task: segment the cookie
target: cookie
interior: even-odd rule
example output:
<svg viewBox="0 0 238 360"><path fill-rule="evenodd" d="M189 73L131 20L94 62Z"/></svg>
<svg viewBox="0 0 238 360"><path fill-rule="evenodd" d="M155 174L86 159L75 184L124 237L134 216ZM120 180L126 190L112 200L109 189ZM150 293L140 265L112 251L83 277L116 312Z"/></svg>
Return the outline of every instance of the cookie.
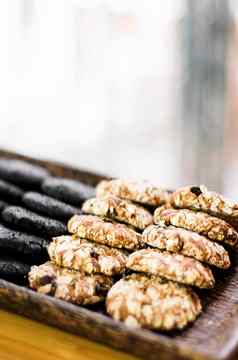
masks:
<svg viewBox="0 0 238 360"><path fill-rule="evenodd" d="M146 244L152 247L157 248L161 250L166 250L170 252L177 253L187 256L192 257L198 260L220 268L225 269L229 268L230 264L230 259L228 253L223 246L209 240L205 237L194 232L172 226L168 227L164 227L152 225L145 229L142 235L142 241Z"/></svg>
<svg viewBox="0 0 238 360"><path fill-rule="evenodd" d="M202 212L196 212L192 210L184 209L174 209L170 207L166 206L161 207L156 209L154 215L154 222L160 224L171 225L193 231L204 236L205 236L211 240L226 243L234 247L238 247L238 233L233 227L223 220Z"/></svg>
<svg viewBox="0 0 238 360"><path fill-rule="evenodd" d="M141 230L145 229L149 225L153 223L153 217L149 211L145 209L141 206L135 204L128 200L121 199L115 196L110 195L106 197L102 197L94 198L90 199L85 202L82 207L83 212L94 215L110 218L114 219L121 222L129 224Z"/></svg>
<svg viewBox="0 0 238 360"><path fill-rule="evenodd" d="M13 206L9 206L3 210L2 215L3 220L11 227L15 229L25 231L48 239L51 237L60 235L67 232L67 229L65 224L57 220L52 219L37 214L33 212L20 207Z"/></svg>
<svg viewBox="0 0 238 360"><path fill-rule="evenodd" d="M15 204L19 204L21 201L23 194L23 192L19 187L12 184L6 181L0 179L0 196L1 200L9 202Z"/></svg>
<svg viewBox="0 0 238 360"><path fill-rule="evenodd" d="M102 244L118 248L124 248L130 250L138 249L141 245L141 240L142 236L138 233L124 224L120 224L112 223L96 216L88 215L75 215L69 220L68 225L68 230L70 233L77 234L77 236Z"/></svg>
<svg viewBox="0 0 238 360"><path fill-rule="evenodd" d="M47 179L46 179L42 185L42 190L48 195L65 202L76 207L81 205L84 201L94 196L96 191L92 187L75 180L57 177L52 177Z"/></svg>
<svg viewBox="0 0 238 360"><path fill-rule="evenodd" d="M181 255L153 249L144 249L135 252L128 256L127 268L136 271L161 276L171 280L188 285L192 285L201 288L210 288L214 287L215 281L211 270L207 266L192 258Z"/></svg>
<svg viewBox="0 0 238 360"><path fill-rule="evenodd" d="M82 212L78 208L74 207L54 198L34 192L26 192L23 197L22 200L25 206L31 210L44 215L57 219L64 221L68 221L74 214L79 214Z"/></svg>
<svg viewBox="0 0 238 360"><path fill-rule="evenodd" d="M195 292L189 288L171 281L155 276L147 276L140 274L133 274L116 282L109 291L106 300L106 308L108 313L116 320L123 321L126 325L134 327L142 327L150 329L154 329L167 331L179 329L182 329L190 323L194 321L201 312L202 308L200 300Z"/></svg>
<svg viewBox="0 0 238 360"><path fill-rule="evenodd" d="M35 187L39 187L41 184L50 174L46 169L37 165L34 165L28 162L20 160L1 158L0 161L0 178L11 182L20 186L33 188Z"/></svg>
<svg viewBox="0 0 238 360"><path fill-rule="evenodd" d="M99 183L96 188L96 196L102 197L111 194L121 198L137 202L143 204L154 206L158 206L164 204L168 197L168 191L162 188L153 185L147 181L135 182L137 181L129 181L116 179L108 181L104 180Z"/></svg>
<svg viewBox="0 0 238 360"><path fill-rule="evenodd" d="M124 272L127 258L126 254L121 250L108 247L104 245L99 245L84 239L77 238L73 238L70 236L61 236L53 239L48 248L48 252L51 260L58 265L64 267L69 268L90 274L95 273L100 273L111 276Z"/></svg>
<svg viewBox="0 0 238 360"><path fill-rule="evenodd" d="M47 249L48 242L44 239L39 237L10 229L0 224L0 250L5 254L16 256L22 260L26 263L32 264L41 263L48 258Z"/></svg>
<svg viewBox="0 0 238 360"><path fill-rule="evenodd" d="M210 191L203 185L199 186L189 186L176 190L170 197L170 202L173 207L180 208L185 208L193 210L199 210L223 219L238 229L238 204L230 200L215 192Z"/></svg>
<svg viewBox="0 0 238 360"><path fill-rule="evenodd" d="M39 266L32 266L28 276L30 287L38 291L39 293L51 295L57 298L77 304L94 304L103 301L108 291L111 287L113 283L111 278L104 275L86 275L82 273L58 267L58 266L50 262L47 262Z"/></svg>

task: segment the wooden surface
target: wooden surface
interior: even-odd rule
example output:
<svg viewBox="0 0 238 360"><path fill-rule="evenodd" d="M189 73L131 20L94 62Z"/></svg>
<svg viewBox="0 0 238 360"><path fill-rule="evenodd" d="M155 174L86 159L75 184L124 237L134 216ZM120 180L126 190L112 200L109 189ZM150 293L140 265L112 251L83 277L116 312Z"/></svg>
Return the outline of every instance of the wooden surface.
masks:
<svg viewBox="0 0 238 360"><path fill-rule="evenodd" d="M69 334L57 329L23 317L0 310L0 323L5 325L0 326L0 359L5 360L51 360L55 359L60 360L66 360L70 359L85 360L135 360L136 358L130 355L111 349L107 347L74 335Z"/></svg>

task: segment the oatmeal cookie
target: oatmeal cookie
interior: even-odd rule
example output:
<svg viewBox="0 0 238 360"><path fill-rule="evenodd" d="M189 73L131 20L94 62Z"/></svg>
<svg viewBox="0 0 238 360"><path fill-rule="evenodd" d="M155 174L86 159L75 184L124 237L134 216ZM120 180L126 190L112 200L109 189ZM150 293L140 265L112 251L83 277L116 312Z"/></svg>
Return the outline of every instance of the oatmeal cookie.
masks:
<svg viewBox="0 0 238 360"><path fill-rule="evenodd" d="M75 215L68 221L68 230L70 233L77 234L77 236L102 244L107 245L112 247L123 248L130 250L137 249L141 247L141 240L142 236L138 233L127 226L123 224L119 224L108 222L103 219L96 216L88 215Z"/></svg>
<svg viewBox="0 0 238 360"><path fill-rule="evenodd" d="M84 203L82 208L83 212L94 215L110 218L117 220L121 222L129 224L141 230L145 229L149 225L153 223L153 217L149 211L145 209L141 206L135 204L128 200L121 199L118 197L110 195L106 197L93 198L88 200Z"/></svg>
<svg viewBox="0 0 238 360"><path fill-rule="evenodd" d="M179 254L169 253L169 252L151 249L144 249L135 252L128 256L127 268L135 271L157 275L167 278L167 279L201 288L210 288L214 287L215 281L212 272L210 268L196 260Z"/></svg>
<svg viewBox="0 0 238 360"><path fill-rule="evenodd" d="M97 185L96 192L97 196L104 196L110 194L117 196L123 199L134 201L139 203L153 206L157 206L161 205L165 203L168 197L168 191L160 187L153 185L147 181L135 182L137 181L129 181L116 179L108 181L104 180Z"/></svg>
<svg viewBox="0 0 238 360"><path fill-rule="evenodd" d="M194 210L199 210L210 214L216 216L225 220L233 226L238 228L238 204L230 200L215 192L210 191L203 185L198 186L188 186L177 190L172 194L170 196L170 202L173 207L180 208L186 208Z"/></svg>
<svg viewBox="0 0 238 360"><path fill-rule="evenodd" d="M58 265L64 267L80 271L89 274L96 273L100 273L111 276L124 272L127 258L126 253L121 250L94 243L87 240L78 238L73 240L71 236L61 236L53 239L48 248L48 252L51 260Z"/></svg>
<svg viewBox="0 0 238 360"><path fill-rule="evenodd" d="M197 233L205 236L214 241L223 242L228 244L236 248L238 244L238 233L233 227L223 220L202 212L196 212L192 210L186 209L174 209L167 206L163 206L156 209L154 215L154 222L158 224L172 225L178 227L193 231Z"/></svg>
<svg viewBox="0 0 238 360"><path fill-rule="evenodd" d="M107 312L115 319L125 322L128 326L139 327L144 327L150 329L157 329L166 331L183 328L189 323L195 321L196 317L201 313L202 308L201 303L197 295L189 288L174 282L155 276L147 276L140 274L133 274L120 280L109 290L106 301Z"/></svg>
<svg viewBox="0 0 238 360"><path fill-rule="evenodd" d="M192 257L198 260L220 268L227 269L230 265L230 259L228 253L223 246L209 240L205 237L194 232L172 226L166 227L151 225L145 229L142 235L142 241L149 246L163 250L166 250L170 252L182 254L186 256Z"/></svg>
<svg viewBox="0 0 238 360"><path fill-rule="evenodd" d="M43 294L51 295L57 298L77 304L94 304L103 300L112 285L112 278L100 274L96 275L86 275L82 273L61 268L51 262L47 262L39 266L32 266L28 276L30 287Z"/></svg>

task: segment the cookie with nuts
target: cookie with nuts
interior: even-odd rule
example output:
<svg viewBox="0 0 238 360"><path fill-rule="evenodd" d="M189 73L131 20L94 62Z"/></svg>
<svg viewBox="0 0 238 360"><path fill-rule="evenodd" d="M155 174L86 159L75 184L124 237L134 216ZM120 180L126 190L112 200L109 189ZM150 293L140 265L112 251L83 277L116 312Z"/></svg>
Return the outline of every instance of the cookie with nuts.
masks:
<svg viewBox="0 0 238 360"><path fill-rule="evenodd" d="M171 225L193 231L204 236L205 236L211 240L226 243L233 247L237 247L238 243L238 232L229 224L225 221L221 219L202 212L196 212L192 210L186 209L174 209L169 206L165 205L156 209L154 215L154 222L157 224L164 224L168 226Z"/></svg>
<svg viewBox="0 0 238 360"><path fill-rule="evenodd" d="M83 212L94 215L110 218L133 226L141 230L145 229L149 225L153 223L153 217L149 211L141 206L135 204L128 200L125 200L118 197L111 195L104 197L92 198L88 200L84 203L82 208Z"/></svg>
<svg viewBox="0 0 238 360"><path fill-rule="evenodd" d="M144 327L150 329L155 329L167 331L177 329L183 329L189 323L193 322L201 312L202 308L200 300L193 290L180 284L167 280L157 276L146 276L142 274L132 274L122 279L115 283L108 293L106 301L106 305L107 311L114 319L122 321L129 326L136 327Z"/></svg>
<svg viewBox="0 0 238 360"><path fill-rule="evenodd" d="M215 284L215 280L209 267L192 258L181 255L153 249L142 249L129 255L127 263L127 268L136 271L161 276L177 282L202 288L213 288Z"/></svg>
<svg viewBox="0 0 238 360"><path fill-rule="evenodd" d="M48 248L49 258L55 263L60 266L84 272L88 274L97 273L101 273L110 276L123 273L125 270L127 256L125 252L121 250L94 243L84 239L71 237L72 236L60 236L53 239Z"/></svg>
<svg viewBox="0 0 238 360"><path fill-rule="evenodd" d="M94 304L103 301L108 291L111 287L113 283L111 278L101 274L91 275L86 275L82 273L66 269L59 267L51 262L47 262L39 266L32 266L28 276L30 287L43 294L51 295L57 298L77 304Z"/></svg>
<svg viewBox="0 0 238 360"><path fill-rule="evenodd" d="M168 195L168 191L160 187L154 185L147 181L143 181L139 182L135 181L130 181L118 179L108 181L104 180L97 185L96 191L96 195L100 197L105 196L111 194L118 197L136 202L141 204L153 206L158 206L163 204L167 201Z"/></svg>
<svg viewBox="0 0 238 360"><path fill-rule="evenodd" d="M107 221L99 217L90 215L75 215L68 221L68 229L70 233L75 234L79 237L87 239L95 242L113 247L126 249L131 250L137 249L141 247L141 240L142 236L138 233L129 227L123 224L119 224Z"/></svg>
<svg viewBox="0 0 238 360"><path fill-rule="evenodd" d="M229 268L230 264L230 260L228 252L224 248L224 247L216 243L209 240L205 237L194 232L186 230L181 228L177 228L172 226L166 227L151 225L145 229L142 235L142 239L144 243L154 248L157 248L161 250L166 250L170 252L177 253L194 258L198 260L220 268L225 269Z"/></svg>

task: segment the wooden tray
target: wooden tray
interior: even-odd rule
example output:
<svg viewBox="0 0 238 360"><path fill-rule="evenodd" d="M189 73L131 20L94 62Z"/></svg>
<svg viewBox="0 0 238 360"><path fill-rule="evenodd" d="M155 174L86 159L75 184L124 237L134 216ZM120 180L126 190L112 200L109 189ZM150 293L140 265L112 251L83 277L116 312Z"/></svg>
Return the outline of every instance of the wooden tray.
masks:
<svg viewBox="0 0 238 360"><path fill-rule="evenodd" d="M182 332L167 335L141 329L133 330L105 315L102 306L83 308L45 295L41 295L24 287L19 286L0 279L0 306L6 309L25 316L57 327L69 332L81 335L93 340L100 342L146 359L180 360L191 359L197 360L238 359L238 258L234 256L232 269L224 273L216 272L217 283L215 289L211 291L199 291L204 307L204 312L194 324ZM78 179L93 186L104 176L77 169L54 162L37 160L7 151L0 150L0 157L19 158L44 166L50 170L53 174Z"/></svg>

